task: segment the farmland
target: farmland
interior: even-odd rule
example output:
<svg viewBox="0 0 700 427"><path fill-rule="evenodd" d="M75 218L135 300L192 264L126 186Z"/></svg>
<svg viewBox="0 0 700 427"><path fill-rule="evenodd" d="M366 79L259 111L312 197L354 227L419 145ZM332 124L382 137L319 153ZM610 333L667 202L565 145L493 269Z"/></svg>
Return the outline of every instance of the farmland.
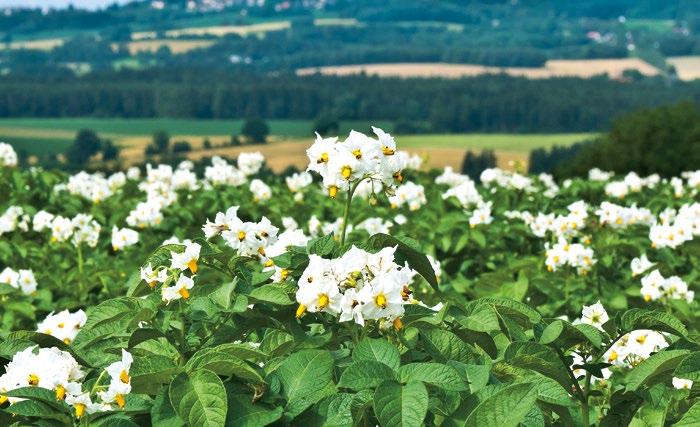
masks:
<svg viewBox="0 0 700 427"><path fill-rule="evenodd" d="M53 153L63 152L72 142L78 130L85 128L94 129L101 137L111 139L122 149L121 157L128 165L144 161L144 149L150 143L153 132L163 129L170 134L173 141L188 141L195 151L188 154L188 158L197 159L213 155L234 157L249 147L227 147L231 134L240 134L241 120L105 119L0 119L0 141L8 142L30 154ZM525 165L530 151L537 148L549 148L555 145L565 146L591 138L595 134L460 134L448 135L432 134L403 136L404 146L408 151L424 156L429 167L459 167L466 150L480 151L486 149L495 149L501 167L509 167L510 161L518 161ZM313 137L311 121L274 120L269 122L271 132L270 143L255 148L264 154L273 170L282 172L287 166L304 167L306 146ZM359 121L341 121L341 134L346 134L352 129L367 131L370 123ZM207 151L202 148L205 137L215 147ZM386 128L391 129L389 122L377 122Z"/></svg>
<svg viewBox="0 0 700 427"><path fill-rule="evenodd" d="M383 77L392 77L413 78L417 77L434 78L459 78L470 77L487 74L504 74L516 77L524 77L532 79L541 79L559 77L569 77L588 78L599 75L607 75L611 78L620 79L625 71L634 70L646 76L654 76L659 74L659 70L651 65L639 59L633 58L624 59L566 60L548 60L543 67L534 68L530 67L491 67L473 64L421 63L363 64L330 66L310 68L303 68L296 71L300 75L307 75L316 73L341 76L359 74L363 73Z"/></svg>
<svg viewBox="0 0 700 427"><path fill-rule="evenodd" d="M216 158L198 175L186 161L175 168L163 165L106 175L17 169L15 153L5 144L0 149L0 216L0 279L4 313L0 328L0 358L9 362L0 377L0 422L83 424L138 423L148 425L236 426L307 425L309 419L350 427L358 418L380 426L420 426L427 420L493 427L539 419L538 425L624 425L649 422L658 397L664 419L675 425L694 425L697 416L698 334L697 283L700 171L689 171L669 182L656 176L616 175L598 170L563 184L546 175L528 176L499 169L485 169L478 183L449 169L425 171L421 159L402 152L402 141L377 130L377 138L357 135L302 144L310 172L281 176L262 168L268 160L256 153L240 152L234 164ZM437 146L468 142L460 136L431 136ZM507 137L493 135L488 143L513 148ZM122 124L103 123L103 129L118 130ZM628 411L630 398L640 410ZM408 147L419 141L405 136Z"/></svg>

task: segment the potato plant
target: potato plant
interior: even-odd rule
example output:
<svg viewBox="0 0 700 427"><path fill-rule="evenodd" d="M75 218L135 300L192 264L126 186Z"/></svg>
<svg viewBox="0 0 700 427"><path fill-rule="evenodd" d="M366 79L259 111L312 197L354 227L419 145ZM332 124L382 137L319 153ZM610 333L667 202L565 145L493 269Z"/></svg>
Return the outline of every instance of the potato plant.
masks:
<svg viewBox="0 0 700 427"><path fill-rule="evenodd" d="M15 168L7 155L0 179L0 365L0 421L3 425L204 426L324 425L329 426L541 426L700 425L700 356L697 289L700 254L700 171L673 179L620 177L593 170L589 177L556 184L549 176L532 177L494 169L483 172L480 185L453 171L420 171L420 160L398 151L392 136L375 129L376 138L354 133L344 141L320 138L309 148L309 173L280 176L267 172L259 155L243 155L234 165L216 157L199 177L187 162L174 169L163 165L109 177Z"/></svg>

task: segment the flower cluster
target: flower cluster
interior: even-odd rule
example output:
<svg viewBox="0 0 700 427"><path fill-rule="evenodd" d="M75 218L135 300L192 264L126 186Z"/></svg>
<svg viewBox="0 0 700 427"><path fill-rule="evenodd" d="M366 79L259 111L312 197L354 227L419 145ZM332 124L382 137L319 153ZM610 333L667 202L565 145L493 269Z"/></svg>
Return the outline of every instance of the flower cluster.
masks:
<svg viewBox="0 0 700 427"><path fill-rule="evenodd" d="M254 202L266 201L272 197L272 192L271 188L260 179L253 179L250 183L249 189L253 195Z"/></svg>
<svg viewBox="0 0 700 427"><path fill-rule="evenodd" d="M633 205L632 207L626 207L607 202L602 202L599 208L595 213L598 217L600 225L609 226L615 228L625 228L637 224L650 226L655 222L655 218L649 209L643 208L639 208Z"/></svg>
<svg viewBox="0 0 700 427"><path fill-rule="evenodd" d="M208 220L203 228L206 239L210 239L220 234L227 245L236 250L239 256L259 256L266 259L266 248L274 244L277 240L277 236L279 229L273 225L265 216L258 223L243 221L238 216L238 205L230 208L224 213L218 212L213 222Z"/></svg>
<svg viewBox="0 0 700 427"><path fill-rule="evenodd" d="M700 235L700 203L695 203L691 204L685 204L677 211L672 209L668 209L661 213L660 218L661 222L652 226L649 232L649 237L652 243L652 247L658 248L662 248L666 247L675 248L688 241L692 240L695 236Z"/></svg>
<svg viewBox="0 0 700 427"><path fill-rule="evenodd" d="M694 291L688 289L688 285L678 276L673 276L666 278L663 277L658 269L641 278L641 282L642 286L640 291L645 301L655 301L659 299L683 299L690 303L694 298Z"/></svg>
<svg viewBox="0 0 700 427"><path fill-rule="evenodd" d="M376 234L380 233L389 234L390 229L393 225L391 222L387 221L382 218L378 217L371 217L373 218L368 218L356 225L354 229L361 229L366 231L370 236Z"/></svg>
<svg viewBox="0 0 700 427"><path fill-rule="evenodd" d="M46 316L44 320L37 325L37 331L49 335L53 336L67 344L71 344L80 330L85 324L87 320L87 316L83 310L79 310L73 313L66 310L56 313L52 312Z"/></svg>
<svg viewBox="0 0 700 427"><path fill-rule="evenodd" d="M120 172L106 178L100 173L91 174L82 171L70 177L67 183L58 185L54 187L54 191L66 191L71 194L80 196L95 203L99 203L114 194L114 191L123 186L126 182L126 178L124 174Z"/></svg>
<svg viewBox="0 0 700 427"><path fill-rule="evenodd" d="M392 208L399 208L406 205L410 211L415 211L427 203L427 202L423 185L418 185L411 182L407 182L399 186L395 189L394 194L388 198Z"/></svg>
<svg viewBox="0 0 700 427"><path fill-rule="evenodd" d="M27 232L30 218L29 215L25 214L23 208L19 206L10 206L0 217L0 236L5 233L10 233L17 229Z"/></svg>
<svg viewBox="0 0 700 427"><path fill-rule="evenodd" d="M593 250L589 247L587 247L580 243L570 243L561 237L557 243L550 247L550 243L545 244L546 251L545 256L545 264L549 272L555 271L559 268L567 265L577 269L578 274L586 274L597 261L594 256Z"/></svg>
<svg viewBox="0 0 700 427"><path fill-rule="evenodd" d="M537 191L535 186L532 179L516 172L512 172L496 168L488 168L483 171L480 176L481 183L486 187L498 186L503 188L529 192Z"/></svg>
<svg viewBox="0 0 700 427"><path fill-rule="evenodd" d="M337 138L323 138L318 134L316 141L307 151L309 162L308 170L316 172L322 176L324 186L331 197L335 197L339 191L345 191L350 189L350 184L366 179L381 182L385 188L404 180L400 172L406 167L406 157L396 155L396 144L393 137L380 129L373 127L374 132L378 139L371 138L359 132L351 131L345 141L339 142Z"/></svg>
<svg viewBox="0 0 700 427"><path fill-rule="evenodd" d="M660 182L660 176L656 174L643 178L633 172L631 172L626 175L622 181L609 182L605 187L605 193L609 196L622 199L631 193L640 192L644 187L652 188Z"/></svg>
<svg viewBox="0 0 700 427"><path fill-rule="evenodd" d="M41 219L37 221L33 224L35 230L41 231L48 227L51 231L51 242L64 242L70 240L76 247L85 242L89 247L95 247L99 239L99 234L101 230L101 226L91 215L83 214L77 214L74 218L70 219L59 215L51 217L51 214L45 212L41 214Z"/></svg>
<svg viewBox="0 0 700 427"><path fill-rule="evenodd" d="M294 195L295 201L299 202L303 200L303 190L312 184L312 176L307 172L302 172L300 173L295 173L285 178L285 181L289 189Z"/></svg>
<svg viewBox="0 0 700 427"><path fill-rule="evenodd" d="M137 231L127 228L119 228L114 226L112 230L111 239L113 251L117 251L122 250L127 247L134 245L138 242L139 238L139 234Z"/></svg>
<svg viewBox="0 0 700 427"><path fill-rule="evenodd" d="M385 248L375 254L353 247L341 257L336 259L326 259L311 254L309 264L299 279L299 288L296 294L298 304L297 317L301 317L307 312L322 312L337 316L340 322L352 321L363 326L366 320L377 320L393 322L395 328L400 329L405 304L418 303L412 297L410 286L416 273L407 266L400 266L394 262L395 248Z"/></svg>
<svg viewBox="0 0 700 427"><path fill-rule="evenodd" d="M0 141L0 167L9 167L16 166L18 162L18 158L16 153L11 145Z"/></svg>
<svg viewBox="0 0 700 427"><path fill-rule="evenodd" d="M8 285L16 289L20 289L24 294L29 295L33 294L37 288L37 283L33 271L29 269L21 269L16 271L9 267L6 267L0 274L0 286L4 285Z"/></svg>
<svg viewBox="0 0 700 427"><path fill-rule="evenodd" d="M184 245L182 252L171 251L171 263L170 267L160 266L154 270L151 263L140 269L140 278L147 283L151 289L155 289L158 284L162 284L161 292L162 300L167 304L175 300L183 299L186 300L190 298L190 291L194 286L194 279L199 267L198 263L201 249L199 244L187 241ZM184 274L189 271L190 277Z"/></svg>

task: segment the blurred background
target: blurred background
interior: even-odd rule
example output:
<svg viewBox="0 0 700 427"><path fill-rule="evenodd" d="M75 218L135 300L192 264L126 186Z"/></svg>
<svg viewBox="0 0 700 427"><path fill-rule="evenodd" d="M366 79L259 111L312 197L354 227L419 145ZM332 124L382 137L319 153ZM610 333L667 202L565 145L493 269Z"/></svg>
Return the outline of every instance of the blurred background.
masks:
<svg viewBox="0 0 700 427"><path fill-rule="evenodd" d="M694 0L365 0L156 0L150 1L50 0L0 0L0 140L13 144L24 163L67 169L113 169L151 161L201 160L216 155L234 157L241 151L261 151L276 172L306 166L304 151L317 132L326 135L345 134L351 129L368 131L371 123L397 135L399 146L423 155L429 166L452 166L475 176L485 167L493 166L565 176L583 174L593 166L620 172L675 174L700 166L700 25L700 1Z"/></svg>

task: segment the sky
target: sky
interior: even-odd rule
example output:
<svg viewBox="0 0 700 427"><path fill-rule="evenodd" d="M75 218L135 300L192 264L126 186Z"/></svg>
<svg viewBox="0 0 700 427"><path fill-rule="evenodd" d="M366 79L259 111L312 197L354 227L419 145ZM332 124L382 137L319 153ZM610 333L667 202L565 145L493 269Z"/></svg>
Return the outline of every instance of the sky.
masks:
<svg viewBox="0 0 700 427"><path fill-rule="evenodd" d="M105 7L116 2L119 3L125 3L129 0L0 0L0 7L5 7L9 6L14 7L19 7L23 6L30 7L46 7L57 8L66 7L71 4L76 7L94 9Z"/></svg>

